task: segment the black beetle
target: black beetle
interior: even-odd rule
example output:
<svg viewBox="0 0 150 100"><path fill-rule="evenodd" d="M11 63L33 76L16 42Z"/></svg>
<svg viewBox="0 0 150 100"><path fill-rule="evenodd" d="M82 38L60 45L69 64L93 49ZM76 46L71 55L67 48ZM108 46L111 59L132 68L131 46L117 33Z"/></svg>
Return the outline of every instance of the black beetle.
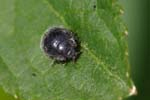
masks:
<svg viewBox="0 0 150 100"><path fill-rule="evenodd" d="M73 32L64 28L54 27L49 29L47 29L49 30L45 33L43 38L42 39L42 48L47 55L52 58L56 60L57 61L63 62L71 60L75 61L77 57L79 54L79 50L80 44L77 38Z"/></svg>

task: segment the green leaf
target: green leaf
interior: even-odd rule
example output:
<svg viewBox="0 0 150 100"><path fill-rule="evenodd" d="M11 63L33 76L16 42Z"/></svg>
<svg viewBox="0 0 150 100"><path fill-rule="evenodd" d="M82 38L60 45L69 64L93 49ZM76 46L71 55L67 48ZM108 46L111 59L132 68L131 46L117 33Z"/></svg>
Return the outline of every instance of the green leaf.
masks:
<svg viewBox="0 0 150 100"><path fill-rule="evenodd" d="M135 93L135 87L132 82L129 76L128 49L127 45L126 28L123 22L120 17L121 8L117 0L0 0L0 60L0 84L4 89L7 92L12 95L23 100L119 100ZM82 54L78 59L76 63L71 62L64 64L53 64L53 60L45 56L40 47L40 42L44 32L46 29L54 26L59 26L67 28L78 34L81 41L81 48Z"/></svg>

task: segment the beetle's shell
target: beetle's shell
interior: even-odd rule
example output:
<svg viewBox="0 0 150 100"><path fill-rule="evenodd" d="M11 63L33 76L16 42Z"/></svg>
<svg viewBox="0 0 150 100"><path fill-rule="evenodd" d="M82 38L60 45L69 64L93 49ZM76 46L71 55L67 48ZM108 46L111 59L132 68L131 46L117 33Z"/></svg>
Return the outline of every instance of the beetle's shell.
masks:
<svg viewBox="0 0 150 100"><path fill-rule="evenodd" d="M52 58L58 61L62 61L75 60L77 56L79 51L78 50L79 45L77 39L74 34L74 33L69 30L68 30L64 28L55 27L53 28L48 29L48 30L44 35L42 39L42 48L46 54L47 55Z"/></svg>

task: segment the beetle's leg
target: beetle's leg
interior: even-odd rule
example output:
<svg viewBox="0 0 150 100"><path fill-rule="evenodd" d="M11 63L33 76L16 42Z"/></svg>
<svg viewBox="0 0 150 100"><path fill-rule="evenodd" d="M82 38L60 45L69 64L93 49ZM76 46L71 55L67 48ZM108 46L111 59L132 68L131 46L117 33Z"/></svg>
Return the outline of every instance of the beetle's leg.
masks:
<svg viewBox="0 0 150 100"><path fill-rule="evenodd" d="M66 58L64 56L60 55L59 54L56 58L57 61L66 61Z"/></svg>
<svg viewBox="0 0 150 100"><path fill-rule="evenodd" d="M70 38L69 41L69 43L72 45L70 46L77 47L76 41L72 38Z"/></svg>

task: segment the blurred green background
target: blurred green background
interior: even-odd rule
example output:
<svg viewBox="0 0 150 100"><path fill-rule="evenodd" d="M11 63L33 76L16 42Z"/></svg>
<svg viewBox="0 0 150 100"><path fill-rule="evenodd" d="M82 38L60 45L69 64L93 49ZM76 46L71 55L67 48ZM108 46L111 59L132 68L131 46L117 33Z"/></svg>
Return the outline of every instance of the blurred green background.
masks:
<svg viewBox="0 0 150 100"><path fill-rule="evenodd" d="M148 0L121 0L121 3L124 5L125 9L125 14L124 18L127 24L129 31L129 40L128 38L129 44L129 50L131 69L131 75L134 82L136 86L138 91L138 95L136 96L131 97L128 99L126 100L150 100L150 71L150 65L147 64L150 62L149 56L150 58L150 54L149 45L150 45L148 41L150 39L149 34L150 34L149 31L150 26L149 25L149 18L150 11L149 7L150 1Z"/></svg>
<svg viewBox="0 0 150 100"><path fill-rule="evenodd" d="M138 91L138 95L136 96L131 97L128 99L126 100L150 100L150 71L150 65L147 63L150 63L150 52L149 48L150 44L149 40L150 38L149 28L150 28L149 24L149 20L150 16L149 17L150 11L149 7L150 5L150 0L121 0L121 3L124 5L125 9L125 14L124 18L127 24L129 31L129 40L128 38L129 44L129 50L131 69L131 75L134 82L136 86Z"/></svg>
<svg viewBox="0 0 150 100"><path fill-rule="evenodd" d="M120 2L124 7L125 12L123 16L124 19L128 27L129 31L129 36L128 40L129 44L129 52L131 68L131 75L136 86L138 91L138 95L132 97L126 99L128 100L150 100L150 77L149 73L150 69L150 50L148 50L150 46L150 42L148 41L150 38L149 31L150 33L150 19L149 13L150 15L150 1L148 0L120 0ZM0 100L15 100L13 97L5 93L1 87L0 89ZM148 64L149 62L149 66Z"/></svg>

